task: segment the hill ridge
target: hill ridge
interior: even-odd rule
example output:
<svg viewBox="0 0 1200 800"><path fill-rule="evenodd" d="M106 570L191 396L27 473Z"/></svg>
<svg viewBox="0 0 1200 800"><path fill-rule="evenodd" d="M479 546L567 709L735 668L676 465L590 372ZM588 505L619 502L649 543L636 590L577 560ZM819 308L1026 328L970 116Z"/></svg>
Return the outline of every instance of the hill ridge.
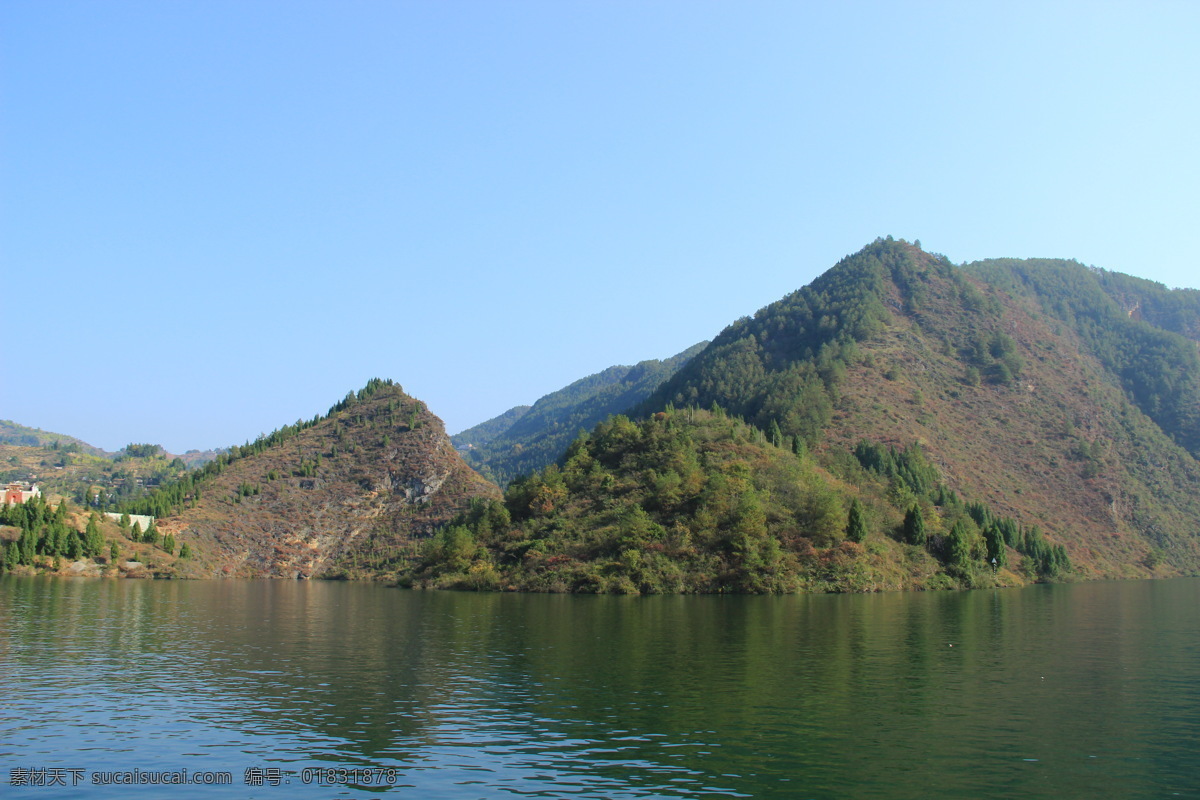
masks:
<svg viewBox="0 0 1200 800"><path fill-rule="evenodd" d="M1200 481L1200 464L1146 413L1100 346L1105 340L1054 319L1034 294L1013 291L905 241L879 239L836 265L807 286L731 324L635 410L643 420L674 409L722 408L759 429L769 440L789 439L814 452L830 472L858 486L864 479L851 455L862 440L901 449L920 444L950 490L987 506L993 513L1041 528L1053 546L1066 546L1077 577L1189 574L1200 568L1200 506L1195 497ZM1174 383L1178 408L1191 408L1197 398L1193 381L1200 373L1188 363ZM1143 321L1134 326L1154 344L1179 342ZM1101 291L1091 305L1114 302ZM547 481L545 470L532 479ZM1167 370L1151 369L1152 379Z"/></svg>
<svg viewBox="0 0 1200 800"><path fill-rule="evenodd" d="M472 499L497 496L499 490L472 470L452 447L441 420L391 381L374 379L358 392L351 392L325 415L277 431L232 451L184 481L129 506L128 510L165 511L158 526L201 554L192 567L197 575L324 577L383 577L402 568L418 540L467 507Z"/></svg>

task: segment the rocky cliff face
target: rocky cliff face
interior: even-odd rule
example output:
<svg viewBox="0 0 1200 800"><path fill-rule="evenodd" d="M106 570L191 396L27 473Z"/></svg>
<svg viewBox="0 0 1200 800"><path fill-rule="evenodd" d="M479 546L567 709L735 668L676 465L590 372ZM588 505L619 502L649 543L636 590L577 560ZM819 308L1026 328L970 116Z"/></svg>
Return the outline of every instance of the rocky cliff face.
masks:
<svg viewBox="0 0 1200 800"><path fill-rule="evenodd" d="M386 576L402 566L423 537L470 505L472 499L498 496L498 489L473 471L460 457L446 435L442 421L396 386L385 385L361 399L351 396L325 418L279 444L236 460L204 483L183 512L159 521L159 528L196 552L187 571L197 576L286 577Z"/></svg>

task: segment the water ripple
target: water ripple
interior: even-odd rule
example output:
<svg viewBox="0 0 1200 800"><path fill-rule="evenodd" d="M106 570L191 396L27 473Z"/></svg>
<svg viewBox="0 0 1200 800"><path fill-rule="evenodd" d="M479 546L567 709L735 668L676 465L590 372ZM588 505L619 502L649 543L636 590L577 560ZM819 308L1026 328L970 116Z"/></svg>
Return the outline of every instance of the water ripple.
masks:
<svg viewBox="0 0 1200 800"><path fill-rule="evenodd" d="M969 796L1195 796L1200 730L1200 581L1045 587L1022 591L861 597L773 598L576 598L409 593L369 586L273 582L146 583L2 578L0 582L0 669L7 679L0 701L0 753L6 766L229 770L236 779L233 787L181 787L179 797L244 797L246 767L285 769L292 793L315 798L396 796L642 798L698 797ZM390 786L303 782L304 769L389 769ZM89 787L88 797L128 797L128 787ZM38 797L73 796L47 787Z"/></svg>

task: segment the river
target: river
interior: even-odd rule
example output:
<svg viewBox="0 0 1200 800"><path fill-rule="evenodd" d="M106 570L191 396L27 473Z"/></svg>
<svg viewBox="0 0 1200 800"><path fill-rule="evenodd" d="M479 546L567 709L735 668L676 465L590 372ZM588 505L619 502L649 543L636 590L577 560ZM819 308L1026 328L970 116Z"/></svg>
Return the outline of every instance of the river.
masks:
<svg viewBox="0 0 1200 800"><path fill-rule="evenodd" d="M662 797L843 798L1200 797L1200 579L1079 584L990 591L795 597L612 597L414 592L367 584L275 581L156 581L23 578L0 577L0 782L9 797L333 798ZM186 779L171 787L126 782Z"/></svg>

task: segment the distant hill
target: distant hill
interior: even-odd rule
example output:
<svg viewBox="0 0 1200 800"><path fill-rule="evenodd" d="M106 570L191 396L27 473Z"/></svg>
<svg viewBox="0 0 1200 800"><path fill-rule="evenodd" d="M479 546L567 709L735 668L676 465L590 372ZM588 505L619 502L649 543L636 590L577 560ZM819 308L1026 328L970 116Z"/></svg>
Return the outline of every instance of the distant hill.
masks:
<svg viewBox="0 0 1200 800"><path fill-rule="evenodd" d="M518 405L498 416L451 436L451 440L459 450L473 450L486 446L510 428L530 411L531 405Z"/></svg>
<svg viewBox="0 0 1200 800"><path fill-rule="evenodd" d="M157 516L159 529L193 548L190 570L197 576L376 577L396 571L406 560L416 541L467 507L473 499L497 497L498 489L469 468L453 447L440 420L420 402L389 381L374 380L330 409L329 414L284 427L253 443L235 448L184 478L125 506L125 511Z"/></svg>
<svg viewBox="0 0 1200 800"><path fill-rule="evenodd" d="M182 456L171 454L158 445L132 443L116 452L109 452L74 437L27 427L11 421L0 421L0 481L27 480L35 482L51 495L65 497L79 503L98 497L105 503L119 503L143 495L147 489L178 477L189 469L199 467L217 457L221 451L190 451Z"/></svg>
<svg viewBox="0 0 1200 800"><path fill-rule="evenodd" d="M519 407L453 437L455 445L465 450L467 461L482 473L502 485L521 475L543 467L555 461L579 432L588 430L608 416L626 411L640 403L708 343L702 342L668 359L643 361L633 366L615 366L581 379L536 401L533 406L521 412Z"/></svg>
<svg viewBox="0 0 1200 800"><path fill-rule="evenodd" d="M99 457L112 457L110 453L76 438L67 435L49 432L36 428L32 428L7 420L0 420L0 444L14 445L28 447L41 447L57 445L56 449L72 452L78 452Z"/></svg>
<svg viewBox="0 0 1200 800"><path fill-rule="evenodd" d="M1196 346L1197 294L1062 261L988 261L961 268L908 242L880 239L837 264L809 285L730 325L634 409L641 422L607 422L570 446L563 460L509 486L504 503L464 516L429 546L411 579L432 585L515 587L555 591L790 591L820 588L979 586L1003 578L989 568L993 557L1022 580L1200 574L1200 361ZM708 409L745 422L760 438L705 417ZM822 525L810 514L815 497L828 506ZM748 539L731 538L728 530L741 524ZM855 500L861 506L858 523L849 518Z"/></svg>

